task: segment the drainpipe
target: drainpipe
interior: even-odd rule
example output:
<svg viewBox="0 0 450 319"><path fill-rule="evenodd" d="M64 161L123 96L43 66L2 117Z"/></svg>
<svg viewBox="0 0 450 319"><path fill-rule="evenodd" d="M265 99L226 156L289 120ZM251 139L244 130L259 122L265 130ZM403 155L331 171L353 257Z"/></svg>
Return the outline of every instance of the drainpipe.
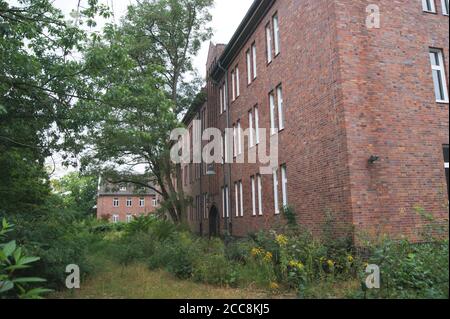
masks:
<svg viewBox="0 0 450 319"><path fill-rule="evenodd" d="M226 165L228 170L228 200L226 201L225 210L230 212L229 217L225 213L225 228L230 236L232 235L232 217L233 215L231 201L231 163L226 163L226 157L225 155L227 150L225 150L224 159L224 165ZM229 128L231 123L230 106L229 100L228 77L228 69L223 68L220 61L218 63L218 67L224 72L225 76L225 83L226 101L226 128ZM224 176L224 187L226 184L225 167L223 170ZM230 206L228 210L228 205Z"/></svg>

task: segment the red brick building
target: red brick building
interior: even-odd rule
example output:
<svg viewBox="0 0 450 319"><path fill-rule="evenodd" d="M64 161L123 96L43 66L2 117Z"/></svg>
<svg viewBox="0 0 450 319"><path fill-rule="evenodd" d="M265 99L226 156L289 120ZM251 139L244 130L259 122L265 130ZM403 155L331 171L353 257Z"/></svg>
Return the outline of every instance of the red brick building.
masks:
<svg viewBox="0 0 450 319"><path fill-rule="evenodd" d="M353 230L354 237L364 233L383 233L414 238L423 221L414 209L419 205L439 220L448 220L448 167L449 117L448 85L449 33L448 0L404 0L395 2L384 0L256 0L227 45L211 45L207 63L207 103L191 110L183 120L191 131L193 119L201 120L203 128L216 127L223 131L226 127L267 128L267 141L272 133L279 138L279 162L271 175L261 175L257 164L215 164L213 177L211 167L207 170L205 164L182 165L181 172L183 189L193 197L193 204L189 211L188 220L193 229L204 234L222 232L227 229L234 235L240 236L284 222L279 207L289 205L295 210L298 222L320 235L328 215ZM262 147L253 135L237 147L246 151Z"/></svg>
<svg viewBox="0 0 450 319"><path fill-rule="evenodd" d="M119 185L115 185L106 183L100 183L97 198L97 219L105 219L114 223L121 222L130 222L135 217L152 214L158 207L159 203L158 195L155 192L148 189L138 188L131 184L124 183Z"/></svg>

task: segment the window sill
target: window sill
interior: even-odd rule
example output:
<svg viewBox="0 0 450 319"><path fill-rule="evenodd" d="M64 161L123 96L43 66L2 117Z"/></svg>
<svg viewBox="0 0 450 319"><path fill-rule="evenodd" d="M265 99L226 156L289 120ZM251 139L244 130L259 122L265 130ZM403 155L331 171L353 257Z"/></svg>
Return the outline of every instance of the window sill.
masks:
<svg viewBox="0 0 450 319"><path fill-rule="evenodd" d="M433 14L437 15L437 11L434 12L432 11L423 10L423 13Z"/></svg>
<svg viewBox="0 0 450 319"><path fill-rule="evenodd" d="M449 103L449 101L441 100L436 100L436 103L439 104L448 105Z"/></svg>

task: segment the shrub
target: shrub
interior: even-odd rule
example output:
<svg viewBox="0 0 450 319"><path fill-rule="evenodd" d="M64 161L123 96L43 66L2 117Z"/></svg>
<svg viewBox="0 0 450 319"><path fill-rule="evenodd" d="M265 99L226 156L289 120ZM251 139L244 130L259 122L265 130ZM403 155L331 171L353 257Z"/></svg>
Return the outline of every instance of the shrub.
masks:
<svg viewBox="0 0 450 319"><path fill-rule="evenodd" d="M197 281L211 284L224 285L222 284L233 285L236 283L236 273L234 269L233 264L222 254L206 254L196 260L193 266L193 279Z"/></svg>

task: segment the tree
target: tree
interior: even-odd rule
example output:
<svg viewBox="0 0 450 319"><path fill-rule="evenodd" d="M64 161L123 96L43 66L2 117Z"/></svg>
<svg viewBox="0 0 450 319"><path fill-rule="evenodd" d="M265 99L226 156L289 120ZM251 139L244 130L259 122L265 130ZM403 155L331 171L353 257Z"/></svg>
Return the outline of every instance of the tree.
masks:
<svg viewBox="0 0 450 319"><path fill-rule="evenodd" d="M83 159L83 166L89 168L101 168L103 176L113 182L129 182L146 187L151 188L163 197L163 204L174 222L181 222L185 215L185 206L188 199L174 184L173 178L176 168L170 160L170 131L180 125L177 118L195 96L192 89L184 82L184 78L192 68L191 57L198 52L201 42L211 37L210 30L204 25L211 19L207 9L213 4L211 0L157 0L140 2L134 6L130 6L127 17L120 27L110 25L105 28L102 38L96 39L86 53L85 58L90 68L96 70L92 75L93 82L104 93L102 99L105 106L99 111L98 124L91 127L89 143L93 144L93 151ZM133 168L139 165L145 166L145 174L141 176L132 175Z"/></svg>
<svg viewBox="0 0 450 319"><path fill-rule="evenodd" d="M90 119L91 110L86 108L84 101L94 101L99 96L92 88L88 77L89 72L83 62L74 58L74 54L82 50L89 35L78 26L81 21L93 26L96 14L108 15L107 8L97 5L97 0L89 0L89 7L79 12L80 17L77 23L66 22L62 13L52 5L51 0L21 0L14 6L0 0L0 164L0 203L3 209L14 208L11 204L24 202L30 204L23 209L30 209L41 203L49 192L48 175L44 168L45 159L57 151L66 151L64 158L67 163L74 163L75 156L83 147L78 141Z"/></svg>

